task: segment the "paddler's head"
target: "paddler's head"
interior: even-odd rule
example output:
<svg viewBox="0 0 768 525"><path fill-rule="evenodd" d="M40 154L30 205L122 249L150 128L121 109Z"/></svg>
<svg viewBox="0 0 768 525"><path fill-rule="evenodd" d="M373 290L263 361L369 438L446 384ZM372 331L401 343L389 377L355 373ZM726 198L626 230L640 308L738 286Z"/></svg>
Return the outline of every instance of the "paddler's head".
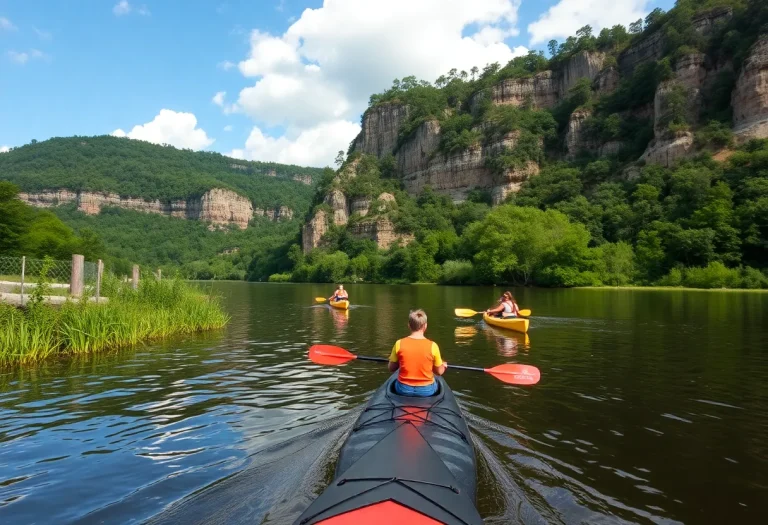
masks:
<svg viewBox="0 0 768 525"><path fill-rule="evenodd" d="M338 287L338 290L343 291L343 285L340 284Z"/></svg>
<svg viewBox="0 0 768 525"><path fill-rule="evenodd" d="M426 331L427 325L427 315L423 310L419 309L418 310L414 310L409 313L409 319L408 323L409 327L412 332L422 332Z"/></svg>

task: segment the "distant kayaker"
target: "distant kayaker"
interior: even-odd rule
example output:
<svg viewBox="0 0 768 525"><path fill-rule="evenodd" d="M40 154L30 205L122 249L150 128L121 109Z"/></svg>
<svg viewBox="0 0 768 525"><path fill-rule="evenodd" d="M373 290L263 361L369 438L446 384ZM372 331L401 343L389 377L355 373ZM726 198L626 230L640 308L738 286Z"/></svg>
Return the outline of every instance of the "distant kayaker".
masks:
<svg viewBox="0 0 768 525"><path fill-rule="evenodd" d="M498 306L486 310L486 313L497 317L506 318L513 318L519 316L519 308L511 292L505 291L501 297Z"/></svg>
<svg viewBox="0 0 768 525"><path fill-rule="evenodd" d="M424 336L427 326L427 315L422 309L410 311L408 323L411 334L407 337L401 339L396 342L389 358L389 369L391 373L399 370L398 378L395 382L395 389L397 394L407 396L427 397L435 394L437 390L437 383L434 378L434 374L443 375L448 366L447 362L443 361L437 344Z"/></svg>
<svg viewBox="0 0 768 525"><path fill-rule="evenodd" d="M334 293L335 294L328 299L331 301L336 302L344 300L348 300L348 295L346 291L344 289L343 285L339 285L337 289Z"/></svg>

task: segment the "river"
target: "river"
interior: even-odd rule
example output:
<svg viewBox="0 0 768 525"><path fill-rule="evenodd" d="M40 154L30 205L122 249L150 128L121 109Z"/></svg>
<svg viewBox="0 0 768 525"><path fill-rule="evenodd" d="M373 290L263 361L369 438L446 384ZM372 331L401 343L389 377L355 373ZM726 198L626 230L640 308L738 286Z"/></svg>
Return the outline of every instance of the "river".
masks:
<svg viewBox="0 0 768 525"><path fill-rule="evenodd" d="M221 294L232 323L221 332L179 338L123 351L0 371L0 523L234 523L290 523L332 477L335 455L360 406L388 375L378 363L355 362L339 367L321 367L306 360L308 344L337 344L360 354L387 356L395 339L407 334L407 310L420 306L429 314L428 336L438 343L447 362L485 367L507 362L531 363L541 369L541 383L531 387L508 386L487 375L449 369L445 376L460 400L474 437L479 460L478 509L488 523L764 523L768 514L768 293L628 290L513 290L522 308L534 310L528 337L485 326L481 319L456 319L453 307L483 308L499 295L501 289L424 286L348 285L354 307L346 314L312 302L314 296L331 294L331 286L220 283L203 285Z"/></svg>

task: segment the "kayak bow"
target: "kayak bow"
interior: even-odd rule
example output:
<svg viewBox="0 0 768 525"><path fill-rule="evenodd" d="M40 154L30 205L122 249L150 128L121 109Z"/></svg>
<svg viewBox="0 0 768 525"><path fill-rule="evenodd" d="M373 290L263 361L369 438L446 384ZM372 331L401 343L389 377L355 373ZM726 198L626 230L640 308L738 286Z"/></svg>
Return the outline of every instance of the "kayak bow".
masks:
<svg viewBox="0 0 768 525"><path fill-rule="evenodd" d="M349 304L350 304L348 300L342 300L340 301L329 301L330 306L334 308L343 309L341 310L346 310L349 308Z"/></svg>
<svg viewBox="0 0 768 525"><path fill-rule="evenodd" d="M436 377L438 393L426 398L399 396L394 391L395 373L373 394L342 447L336 467L334 481L305 511L294 524L346 525L357 524L380 525L392 523L422 525L443 524L456 525L481 525L483 521L475 507L476 479L476 460L470 433L453 393L442 377Z"/></svg>

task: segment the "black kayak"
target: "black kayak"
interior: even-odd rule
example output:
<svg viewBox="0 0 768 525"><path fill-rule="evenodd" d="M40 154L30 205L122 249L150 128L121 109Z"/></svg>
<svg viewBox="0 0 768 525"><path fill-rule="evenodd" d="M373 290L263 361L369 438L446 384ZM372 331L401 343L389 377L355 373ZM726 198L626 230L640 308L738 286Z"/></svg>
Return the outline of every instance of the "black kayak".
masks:
<svg viewBox="0 0 768 525"><path fill-rule="evenodd" d="M395 372L372 396L341 449L333 482L305 511L296 521L296 525L319 524L328 525L377 524L422 525L443 523L452 525L484 523L475 507L476 485L476 459L468 427L452 392L442 377L436 377L439 391L433 396L423 398L400 396L394 390Z"/></svg>

